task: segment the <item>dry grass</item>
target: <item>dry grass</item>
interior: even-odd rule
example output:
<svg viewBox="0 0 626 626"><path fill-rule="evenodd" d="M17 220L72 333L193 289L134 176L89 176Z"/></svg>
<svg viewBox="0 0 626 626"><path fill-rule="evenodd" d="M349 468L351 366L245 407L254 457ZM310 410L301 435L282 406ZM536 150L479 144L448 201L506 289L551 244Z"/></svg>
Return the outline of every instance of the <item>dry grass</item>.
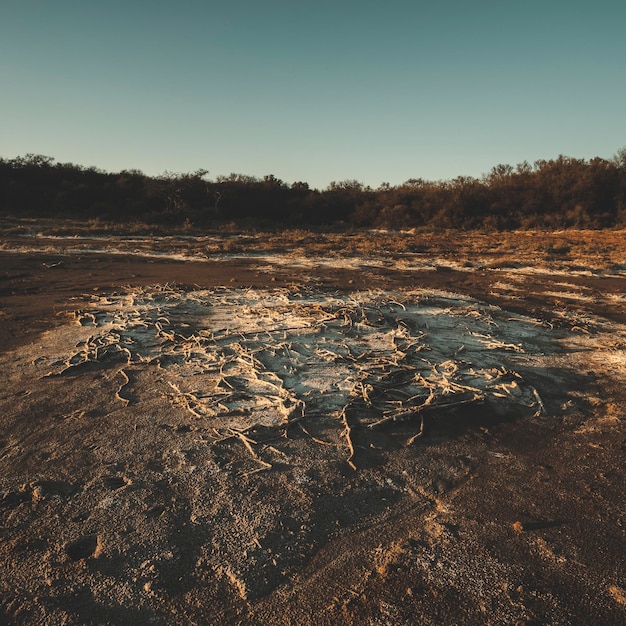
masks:
<svg viewBox="0 0 626 626"><path fill-rule="evenodd" d="M375 231L319 232L300 229L266 232L195 231L188 229L167 231L146 224L112 225L97 221L85 222L51 220L5 220L0 223L0 236L7 242L2 246L7 248L11 242L32 238L43 246L49 237L72 237L79 243L81 236L90 237L96 236L123 243L127 235L151 237L150 247L161 250L168 247L170 236L182 235L188 255L201 254L210 256L218 254L288 254L293 257L380 257L400 255L447 258L467 267L478 265L494 268L508 268L522 260L533 265L579 265L598 269L623 268L626 262L626 230L513 231L509 232L465 231L427 232L414 231Z"/></svg>

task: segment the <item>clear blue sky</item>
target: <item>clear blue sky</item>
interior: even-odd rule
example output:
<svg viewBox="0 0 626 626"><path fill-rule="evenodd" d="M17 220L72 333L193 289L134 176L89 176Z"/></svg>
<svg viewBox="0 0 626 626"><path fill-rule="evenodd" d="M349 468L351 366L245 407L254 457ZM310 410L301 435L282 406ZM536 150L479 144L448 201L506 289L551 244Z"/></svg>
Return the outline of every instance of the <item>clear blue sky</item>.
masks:
<svg viewBox="0 0 626 626"><path fill-rule="evenodd" d="M334 180L356 179L374 187L385 181L395 185L415 176L437 181L462 175L479 176L498 164L565 156L610 158L626 144L626 9L625 0L405 1L327 1L231 0L227 2L174 0L0 0L0 156L12 157L30 152L113 171L135 168L150 174L208 169L210 177L234 172L260 176L270 173L288 182L304 180L321 189Z"/></svg>

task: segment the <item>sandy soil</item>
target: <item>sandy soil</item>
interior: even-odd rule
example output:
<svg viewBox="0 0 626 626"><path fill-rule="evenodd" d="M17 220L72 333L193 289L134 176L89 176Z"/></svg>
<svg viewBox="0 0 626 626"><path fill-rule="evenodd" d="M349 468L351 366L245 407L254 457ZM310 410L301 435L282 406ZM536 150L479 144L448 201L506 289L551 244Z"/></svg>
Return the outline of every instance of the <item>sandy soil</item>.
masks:
<svg viewBox="0 0 626 626"><path fill-rule="evenodd" d="M11 223L0 240L0 423L0 622L10 624L590 624L626 623L625 528L626 232L583 232L492 235L391 233L317 234L305 233L154 238L141 234L95 233L74 224Z"/></svg>

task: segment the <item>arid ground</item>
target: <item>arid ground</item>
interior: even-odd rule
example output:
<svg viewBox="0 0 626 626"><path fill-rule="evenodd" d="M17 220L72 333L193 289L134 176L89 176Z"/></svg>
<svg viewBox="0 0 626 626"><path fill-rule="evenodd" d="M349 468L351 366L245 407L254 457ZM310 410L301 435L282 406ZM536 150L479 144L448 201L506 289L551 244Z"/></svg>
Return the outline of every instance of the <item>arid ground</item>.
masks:
<svg viewBox="0 0 626 626"><path fill-rule="evenodd" d="M602 231L431 234L416 232L151 234L148 229L108 230L97 224L5 221L0 226L0 623L18 624L626 624L626 477L626 231Z"/></svg>

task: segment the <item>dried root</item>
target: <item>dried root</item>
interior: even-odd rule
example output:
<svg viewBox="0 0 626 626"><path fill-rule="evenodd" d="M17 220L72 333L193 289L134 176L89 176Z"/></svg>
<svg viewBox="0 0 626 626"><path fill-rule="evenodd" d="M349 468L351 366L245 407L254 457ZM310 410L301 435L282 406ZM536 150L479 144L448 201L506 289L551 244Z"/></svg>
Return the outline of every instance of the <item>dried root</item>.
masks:
<svg viewBox="0 0 626 626"><path fill-rule="evenodd" d="M352 439L352 428L349 423L346 412L349 405L345 405L340 414L341 421L344 425L344 430L342 435L346 440L348 448L349 455L346 461L351 468L356 471L357 467L353 461L355 453L354 445Z"/></svg>
<svg viewBox="0 0 626 626"><path fill-rule="evenodd" d="M231 429L231 431L244 445L252 457L261 467L252 471L248 472L244 474L245 476L272 468L272 465L262 460L257 453L253 449L251 444L256 444L257 442L246 436L244 433L237 431Z"/></svg>
<svg viewBox="0 0 626 626"><path fill-rule="evenodd" d="M130 403L130 399L126 398L121 395L122 390L128 385L130 381L128 376L124 370L120 369L117 373L123 377L124 381L115 393L115 397L125 405L123 406L128 406Z"/></svg>

